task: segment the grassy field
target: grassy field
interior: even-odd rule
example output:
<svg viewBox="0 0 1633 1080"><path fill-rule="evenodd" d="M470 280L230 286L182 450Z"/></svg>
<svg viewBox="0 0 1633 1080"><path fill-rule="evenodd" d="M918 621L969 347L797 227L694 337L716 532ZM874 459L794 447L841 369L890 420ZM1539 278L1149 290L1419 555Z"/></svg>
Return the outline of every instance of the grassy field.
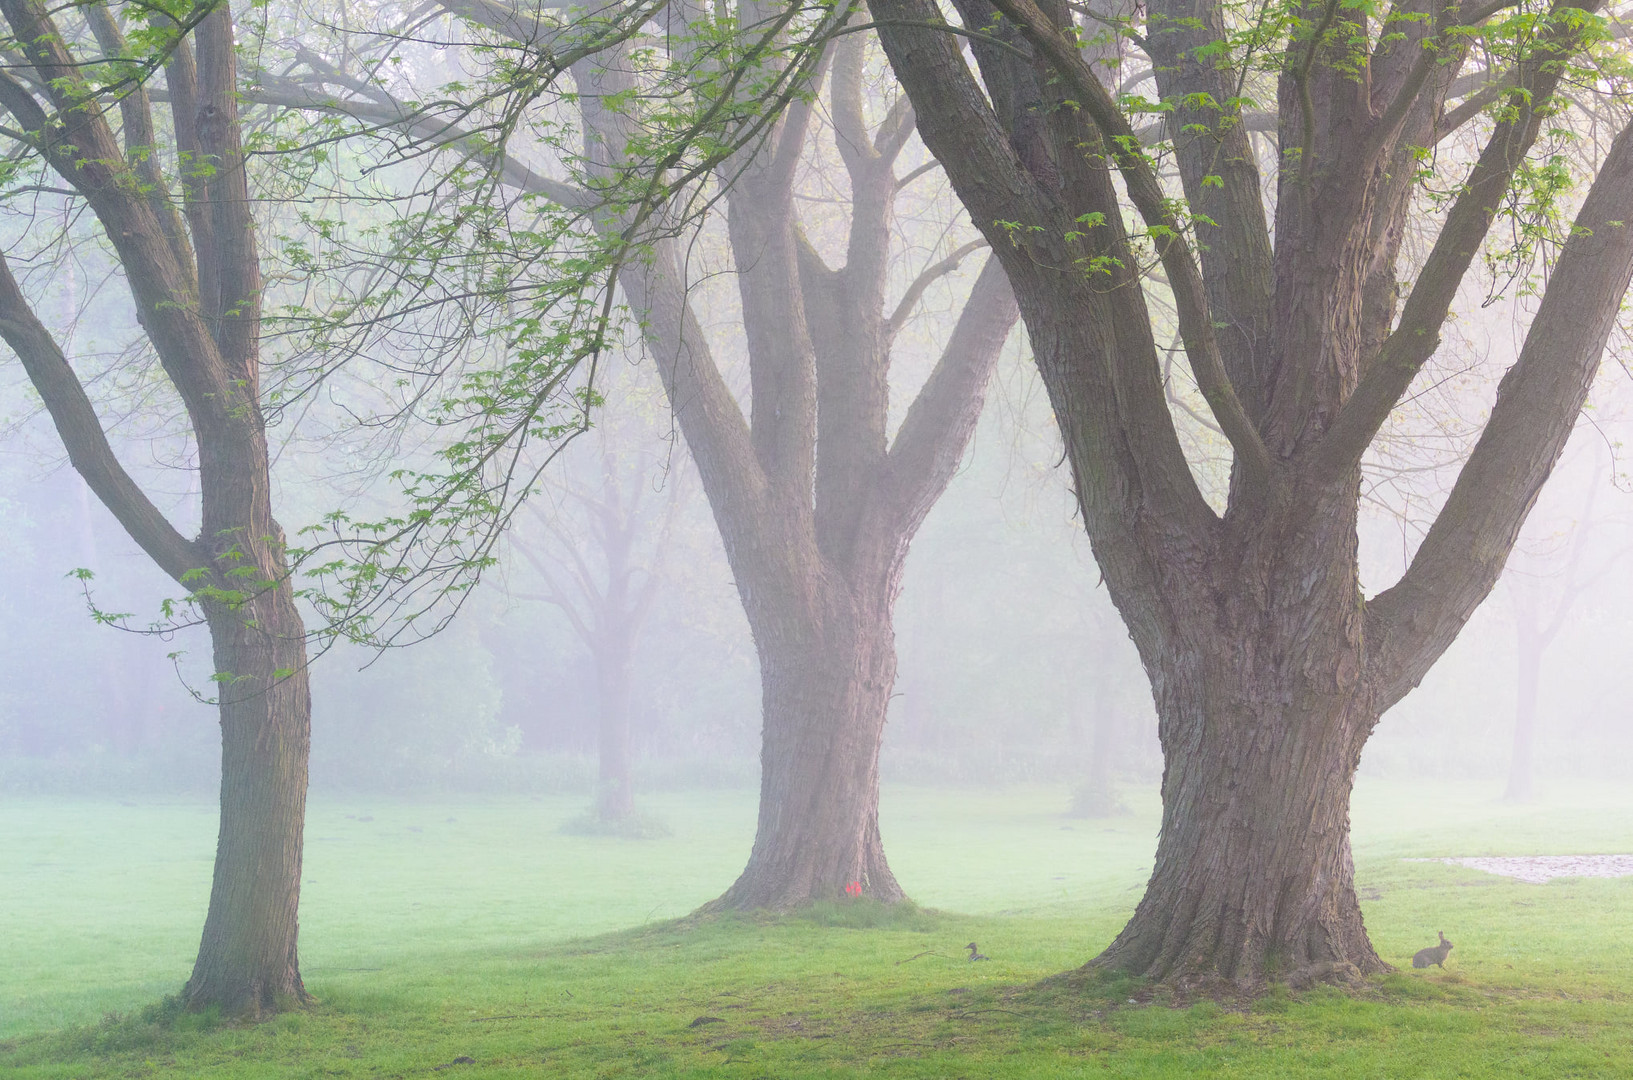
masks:
<svg viewBox="0 0 1633 1080"><path fill-rule="evenodd" d="M1447 969L1386 975L1351 997L1323 989L1227 1009L1210 1002L1177 1008L1133 982L1050 979L1094 955L1127 918L1148 874L1157 818L1155 792L1134 792L1135 815L1109 822L1066 821L1058 788L979 793L892 788L883 805L885 840L902 883L926 911L840 905L797 918L676 920L730 884L752 840L752 794L719 791L646 800L675 831L667 840L629 841L560 836L557 826L583 809L575 798L424 804L315 800L310 813L302 921L303 973L319 1005L261 1026L235 1027L166 1014L156 1003L186 980L207 896L215 823L211 805L0 800L0 1074L8 1077L614 1077L1102 1077L1568 1077L1633 1076L1633 878L1526 884L1411 857L1633 851L1633 792L1573 784L1535 807L1502 807L1485 785L1364 783L1355 800L1355 853L1367 924L1385 957L1403 965L1442 928L1456 944ZM973 939L992 961L971 965L959 950Z"/></svg>

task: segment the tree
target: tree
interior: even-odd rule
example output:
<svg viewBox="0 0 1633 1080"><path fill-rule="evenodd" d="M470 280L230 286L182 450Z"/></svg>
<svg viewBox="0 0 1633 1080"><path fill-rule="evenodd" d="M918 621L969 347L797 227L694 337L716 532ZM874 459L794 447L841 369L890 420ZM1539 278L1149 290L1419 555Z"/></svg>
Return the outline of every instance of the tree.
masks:
<svg viewBox="0 0 1633 1080"><path fill-rule="evenodd" d="M510 545L542 580L544 593L510 590L513 597L542 600L560 609L590 654L596 675L598 774L595 815L605 825L626 821L634 814L630 702L636 647L661 585L677 510L683 506L681 475L663 476L666 465L660 438L640 421L639 404L624 393L622 401L602 407L594 428L543 481L543 489L528 505L530 526L511 530Z"/></svg>
<svg viewBox="0 0 1633 1080"><path fill-rule="evenodd" d="M1569 0L1546 8L1402 2L1389 9L1323 0L1244 11L1217 1L1152 0L1142 22L1111 22L1150 58L1178 191L1170 187L1125 110L1083 56L1069 6L1054 0L955 0L963 26L949 25L931 0L873 0L879 35L917 113L919 130L1008 273L1066 444L1078 501L1095 555L1152 683L1165 759L1162 827L1153 874L1136 914L1094 964L1191 986L1223 981L1252 988L1277 975L1342 979L1387 968L1367 937L1353 883L1347 812L1357 761L1380 714L1416 686L1489 591L1580 410L1633 269L1633 140L1625 130L1607 150L1572 227L1551 207L1563 158L1530 158L1562 104L1555 91L1601 36L1596 0ZM1516 212L1519 236L1558 235L1557 246L1521 242L1521 257L1553 258L1524 344L1446 503L1399 582L1369 598L1358 584L1356 520L1363 455L1437 347L1460 286L1497 221ZM1168 298L1195 382L1234 456L1220 510L1196 483L1165 397L1151 294ZM1275 148L1263 159L1253 151L1245 96L1273 85ZM1445 210L1421 263L1402 257L1409 213ZM1472 163L1443 140L1489 105L1485 142ZM1476 41L1508 64L1458 83ZM1264 169L1275 172L1271 205L1262 196ZM967 39L979 76L959 53Z"/></svg>
<svg viewBox="0 0 1633 1080"><path fill-rule="evenodd" d="M892 437L888 428L891 349L925 289L969 254L968 244L923 269L889 306L891 208L903 184L893 166L913 132L911 113L899 98L870 131L862 100L863 42L852 37L835 46L829 92L834 144L850 186L844 265L831 268L805 233L795 208L796 172L815 111L808 101L793 105L762 146L745 151L721 169L749 363L751 412L748 418L728 388L687 296L684 252L674 243L658 246L648 264L620 276L632 307L647 317L647 341L715 514L760 657L763 698L762 784L756 841L744 872L713 907L786 909L840 895L855 881L865 895L887 902L903 897L886 859L878 826L878 754L897 665L891 620L909 542L955 470L977 419L989 374L1016 315L998 263L988 260L933 369ZM600 57L578 69L590 157L610 171L622 160L620 118L606 103L636 89L619 58Z"/></svg>
<svg viewBox="0 0 1633 1080"><path fill-rule="evenodd" d="M911 110L900 100L870 123L862 95L863 45L852 37L833 47L829 99L834 121L831 150L844 174L843 266L829 266L795 210L800 167L811 149L814 106L806 90L849 6L747 5L717 12L690 3L647 12L615 2L585 15L549 3L534 7L482 0L449 0L442 7L503 44L502 85L523 86L518 71L551 70L570 57L584 142L576 161L553 128L530 141L558 155L573 175L564 182L513 138L494 177L563 208L582 208L606 242L640 234L638 249L609 263L640 327L718 523L760 657L763 707L762 793L757 839L744 873L715 906L784 909L842 895L853 881L869 896L890 902L903 896L886 860L878 830L878 752L896 665L891 619L909 541L953 474L977 417L989 371L1017 316L1000 267L988 260L931 372L891 436L890 376L894 345L929 287L957 268L977 244L947 250L903 283L893 305L891 226L895 201L922 169L896 175L895 165L914 132ZM441 122L382 83L390 68L378 64L363 81L309 55L296 69L264 80L263 99L383 122L430 147L478 147L476 121ZM718 195L723 202L750 370L747 416L694 309L686 232ZM601 23L640 28L649 17L664 31L635 48L626 37L577 47ZM530 122L546 126L553 115L540 107Z"/></svg>
<svg viewBox="0 0 1633 1080"><path fill-rule="evenodd" d="M211 632L222 737L221 817L211 896L197 961L184 993L189 1007L217 1006L230 1015L266 1013L306 998L297 958L297 916L310 731L305 635L286 567L283 534L272 512L267 437L258 394L262 282L239 124L232 16L225 3L168 11L154 6L146 26L123 27L108 4L86 3L55 15L35 0L0 0L12 60L0 75L0 105L9 113L10 177L37 176L34 185L17 185L13 208L48 191L88 208L129 289L138 322L184 407L196 451L203 526L196 540L178 532L118 460L80 376L34 308L12 267L46 259L47 246L30 230L0 258L0 330L44 403L75 469L149 557L191 594ZM161 137L144 81L160 65L171 108L171 142ZM49 170L69 189L52 188Z"/></svg>
<svg viewBox="0 0 1633 1080"><path fill-rule="evenodd" d="M1549 542L1527 544L1524 536L1505 573L1515 621L1515 726L1504 800L1529 803L1533 796L1534 751L1544 656L1585 593L1601 581L1625 552L1621 547L1585 568L1582 561L1591 536L1610 523L1594 513L1601 487L1608 483L1604 462L1594 447L1595 465L1580 511L1568 538L1556 536ZM1555 587L1544 590L1545 581Z"/></svg>

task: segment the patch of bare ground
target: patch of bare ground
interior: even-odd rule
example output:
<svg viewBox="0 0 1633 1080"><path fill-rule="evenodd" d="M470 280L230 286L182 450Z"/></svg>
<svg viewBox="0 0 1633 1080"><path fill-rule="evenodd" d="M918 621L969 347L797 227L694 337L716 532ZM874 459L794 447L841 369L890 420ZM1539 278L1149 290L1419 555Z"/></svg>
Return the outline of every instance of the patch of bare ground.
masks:
<svg viewBox="0 0 1633 1080"><path fill-rule="evenodd" d="M1462 866L1535 884L1544 884L1553 879L1591 877L1610 878L1633 876L1633 854L1610 854L1606 855L1560 855L1501 857L1490 856L1472 857L1449 857L1436 860L1412 860L1417 861L1435 861Z"/></svg>

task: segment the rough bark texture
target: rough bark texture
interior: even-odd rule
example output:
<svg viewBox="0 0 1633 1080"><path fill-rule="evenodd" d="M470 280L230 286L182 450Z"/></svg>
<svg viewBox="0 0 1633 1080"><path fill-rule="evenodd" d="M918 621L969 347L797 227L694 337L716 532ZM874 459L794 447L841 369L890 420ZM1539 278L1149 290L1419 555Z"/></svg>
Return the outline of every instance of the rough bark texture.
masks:
<svg viewBox="0 0 1633 1080"><path fill-rule="evenodd" d="M1583 47L1576 2L1546 19L1513 67L1504 110L1476 163L1443 183L1459 191L1403 303L1394 283L1411 186L1410 151L1443 138L1447 95L1468 48L1455 29L1458 9L1405 0L1381 36L1360 8L1307 4L1277 67L1280 147L1273 234L1261 198L1261 176L1231 97L1242 56L1195 51L1216 41L1225 16L1215 0L1151 5L1144 44L1172 113L1182 189L1200 212L1195 252L1090 55L1073 48L1067 6L1052 0L957 0L961 20L1009 44L972 43L973 71L930 0L873 0L887 54L914 104L921 133L1009 274L1060 427L1093 551L1151 680L1165 757L1163 826L1149 889L1127 927L1095 963L1189 986L1260 986L1270 978L1346 980L1387 967L1368 941L1353 884L1347 813L1356 764L1379 715L1417 684L1491 588L1583 402L1633 267L1633 137L1620 136L1604 161L1486 428L1443 510L1399 583L1367 602L1359 590L1356 527L1361 455L1436 347L1456 293L1541 125L1569 56ZM1194 378L1236 457L1226 510L1218 515L1202 497L1177 441L1128 218L1168 236L1157 248Z"/></svg>
<svg viewBox="0 0 1633 1080"><path fill-rule="evenodd" d="M115 136L101 101L80 78L81 62L38 0L2 0L0 10L27 62L29 85L0 72L0 99L22 136L90 206L122 266L143 327L188 414L198 449L203 528L197 540L182 537L122 467L68 358L35 314L4 260L0 258L0 334L17 354L50 413L74 467L132 537L165 572L201 595L221 685L222 770L221 821L211 898L195 970L184 994L191 1008L218 1007L227 1015L259 1015L305 999L295 948L310 722L304 633L289 585L281 531L271 511L268 446L258 400L261 281L239 132L231 16L224 4L203 19L192 43L180 40L166 68L178 147L192 164L180 169L182 214L162 173L148 97L138 85L120 97L124 145ZM111 13L97 4L80 8L104 56L123 54L122 32Z"/></svg>
<svg viewBox="0 0 1633 1080"><path fill-rule="evenodd" d="M219 1007L227 1016L262 1016L306 1001L297 954L299 886L310 739L310 701L301 622L287 590L275 590L254 601L254 624L242 608L210 616L216 670L233 673L234 681L222 684L219 707L222 733L221 817L211 896L199 953L184 994L191 1008Z"/></svg>

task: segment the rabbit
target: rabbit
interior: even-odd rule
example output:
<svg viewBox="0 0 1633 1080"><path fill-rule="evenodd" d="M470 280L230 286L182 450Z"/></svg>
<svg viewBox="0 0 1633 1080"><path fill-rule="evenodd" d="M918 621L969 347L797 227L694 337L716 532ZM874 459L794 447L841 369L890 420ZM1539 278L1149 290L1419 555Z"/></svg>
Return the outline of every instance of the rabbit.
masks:
<svg viewBox="0 0 1633 1080"><path fill-rule="evenodd" d="M1412 964L1414 968L1425 968L1431 965L1436 965L1444 968L1444 961L1454 945L1446 939L1443 931L1437 931L1439 938L1439 945L1419 950L1413 957Z"/></svg>

